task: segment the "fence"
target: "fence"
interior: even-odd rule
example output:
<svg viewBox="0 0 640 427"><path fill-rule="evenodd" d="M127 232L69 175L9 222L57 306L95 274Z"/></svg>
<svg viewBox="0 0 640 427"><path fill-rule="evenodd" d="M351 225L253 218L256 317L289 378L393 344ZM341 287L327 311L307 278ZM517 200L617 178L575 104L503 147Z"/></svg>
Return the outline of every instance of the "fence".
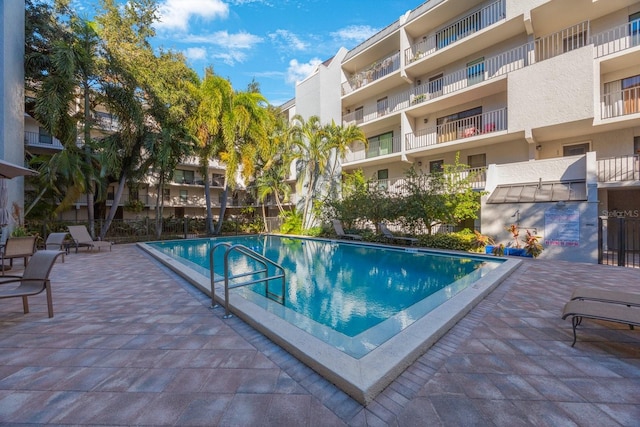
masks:
<svg viewBox="0 0 640 427"><path fill-rule="evenodd" d="M598 264L604 264L640 268L640 218L618 217L599 217L598 242Z"/></svg>

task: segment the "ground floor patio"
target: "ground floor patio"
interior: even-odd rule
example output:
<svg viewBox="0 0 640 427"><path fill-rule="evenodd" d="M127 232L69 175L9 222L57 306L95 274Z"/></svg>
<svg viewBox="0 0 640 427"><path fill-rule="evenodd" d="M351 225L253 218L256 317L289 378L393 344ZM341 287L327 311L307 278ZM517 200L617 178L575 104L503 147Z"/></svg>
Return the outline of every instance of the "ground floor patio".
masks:
<svg viewBox="0 0 640 427"><path fill-rule="evenodd" d="M577 346L571 348L571 322L560 318L561 310L575 286L588 285L640 292L640 269L529 259L365 408L238 318L222 319L223 309L210 310L210 300L133 245L115 245L112 252L70 254L51 271L55 317L48 319L44 294L30 298L31 313L24 316L20 299L0 299L0 424L128 425L319 426L343 425L452 426L468 425L633 426L640 420L640 332L621 325L585 320L579 330Z"/></svg>

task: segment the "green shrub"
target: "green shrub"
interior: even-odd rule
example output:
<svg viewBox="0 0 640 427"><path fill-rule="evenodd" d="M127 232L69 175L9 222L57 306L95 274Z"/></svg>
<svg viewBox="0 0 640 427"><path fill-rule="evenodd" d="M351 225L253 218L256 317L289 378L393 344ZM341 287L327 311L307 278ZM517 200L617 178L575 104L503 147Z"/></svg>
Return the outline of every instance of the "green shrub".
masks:
<svg viewBox="0 0 640 427"><path fill-rule="evenodd" d="M442 233L419 236L419 242L421 246L440 249L451 250L472 251L475 247L475 235L468 230L464 231L451 233Z"/></svg>

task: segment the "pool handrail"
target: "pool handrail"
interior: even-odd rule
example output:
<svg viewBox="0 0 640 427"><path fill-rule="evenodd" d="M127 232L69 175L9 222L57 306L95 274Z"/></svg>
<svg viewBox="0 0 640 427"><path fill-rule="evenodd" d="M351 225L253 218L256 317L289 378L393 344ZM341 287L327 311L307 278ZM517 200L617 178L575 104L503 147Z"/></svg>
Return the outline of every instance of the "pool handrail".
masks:
<svg viewBox="0 0 640 427"><path fill-rule="evenodd" d="M215 281L214 258L214 253L217 248L221 246L227 247L224 256L224 287L225 293L224 297L225 313L224 318L228 318L232 316L229 310L229 289L258 283L265 282L266 286L265 296L278 302L284 305L285 299L285 274L282 266L245 246L241 244L232 244L228 242L220 242L213 245L209 252L211 295L211 306L213 308L218 306L215 301L215 283L221 280ZM259 263L264 268L248 272L230 276L228 258L232 250L241 253ZM269 280L282 279L281 296L269 291ZM229 280L233 280L239 278L264 273L265 277L235 284L229 286ZM272 265L279 274L268 276L268 264Z"/></svg>

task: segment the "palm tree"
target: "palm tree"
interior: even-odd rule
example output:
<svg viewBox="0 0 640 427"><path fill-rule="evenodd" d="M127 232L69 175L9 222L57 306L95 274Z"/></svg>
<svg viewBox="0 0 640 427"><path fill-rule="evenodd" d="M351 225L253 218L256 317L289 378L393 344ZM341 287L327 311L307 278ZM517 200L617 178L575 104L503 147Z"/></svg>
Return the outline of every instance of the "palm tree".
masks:
<svg viewBox="0 0 640 427"><path fill-rule="evenodd" d="M265 124L269 119L262 105L267 100L258 92L235 92L229 81L214 74L212 68L206 70L204 80L198 85L193 85L192 89L197 105L194 113L189 121L189 126L199 146L199 153L201 164L201 174L208 176L209 161L217 158L225 163L225 179L218 224L213 230L209 181L205 179L205 196L207 215L208 232L212 234L220 234L226 208L228 192L235 187L237 171L241 169L244 176L248 177L253 173L255 153L266 145L267 135Z"/></svg>
<svg viewBox="0 0 640 427"><path fill-rule="evenodd" d="M336 174L338 158L344 154L349 144L356 141L366 142L366 138L359 128L352 126L345 128L338 126L333 122L323 127L318 116L311 116L306 122L299 114L292 119L292 126L293 142L295 149L293 153L293 159L298 160L297 169L304 172L299 176L298 191L304 198L302 210L303 228L307 229L315 224L315 216L312 210L316 202L329 195L330 190L340 178ZM320 184L327 184L329 190L323 190ZM307 190L302 192L303 187Z"/></svg>

